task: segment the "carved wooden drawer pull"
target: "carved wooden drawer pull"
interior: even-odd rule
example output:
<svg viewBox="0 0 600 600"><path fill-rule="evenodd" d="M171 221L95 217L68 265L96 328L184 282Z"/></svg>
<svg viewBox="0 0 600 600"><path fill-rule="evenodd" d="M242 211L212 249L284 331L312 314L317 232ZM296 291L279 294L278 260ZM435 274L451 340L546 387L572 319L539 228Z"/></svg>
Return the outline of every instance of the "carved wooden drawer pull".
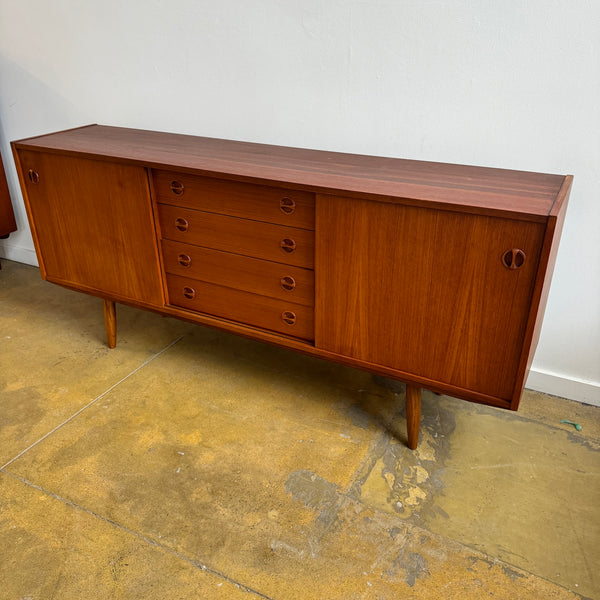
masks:
<svg viewBox="0 0 600 600"><path fill-rule="evenodd" d="M502 256L502 261L505 266L510 269L513 270L520 268L524 263L526 257L525 253L521 250L517 248L506 251Z"/></svg>
<svg viewBox="0 0 600 600"><path fill-rule="evenodd" d="M296 206L295 200L285 197L280 200L280 209L283 213L288 214L294 213Z"/></svg>
<svg viewBox="0 0 600 600"><path fill-rule="evenodd" d="M182 253L183 254L179 254L177 260L179 264L183 267L190 267L192 262L192 260L190 256Z"/></svg>
<svg viewBox="0 0 600 600"><path fill-rule="evenodd" d="M286 238L281 241L280 246L282 250L288 253L292 253L296 248L296 242L292 239L290 239Z"/></svg>
<svg viewBox="0 0 600 600"><path fill-rule="evenodd" d="M28 173L28 177L30 181L34 184L38 184L39 182L39 176L38 172L33 169L29 169Z"/></svg>
<svg viewBox="0 0 600 600"><path fill-rule="evenodd" d="M194 299L196 295L196 292L194 288L188 287L187 286L183 288L183 295L188 299Z"/></svg>
<svg viewBox="0 0 600 600"><path fill-rule="evenodd" d="M285 311L281 314L283 322L289 325L294 325L296 322L296 315L294 312L290 311Z"/></svg>
<svg viewBox="0 0 600 600"><path fill-rule="evenodd" d="M184 191L184 185L179 181L175 180L171 182L171 190L173 194L178 195L183 195Z"/></svg>
<svg viewBox="0 0 600 600"><path fill-rule="evenodd" d="M175 221L175 228L182 232L186 232L188 230L189 224L187 220L183 218L177 218Z"/></svg>
<svg viewBox="0 0 600 600"><path fill-rule="evenodd" d="M296 282L294 278L290 276L286 276L282 278L281 277L280 283L281 287L287 291L292 291L296 286Z"/></svg>

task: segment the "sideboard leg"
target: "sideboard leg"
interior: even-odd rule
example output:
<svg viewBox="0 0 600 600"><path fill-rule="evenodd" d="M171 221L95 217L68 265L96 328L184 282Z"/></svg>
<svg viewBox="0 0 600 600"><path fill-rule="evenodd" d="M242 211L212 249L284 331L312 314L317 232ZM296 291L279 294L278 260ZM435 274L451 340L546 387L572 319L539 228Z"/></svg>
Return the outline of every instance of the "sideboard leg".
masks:
<svg viewBox="0 0 600 600"><path fill-rule="evenodd" d="M108 345L111 349L116 347L116 311L115 302L104 299L104 318Z"/></svg>
<svg viewBox="0 0 600 600"><path fill-rule="evenodd" d="M412 450L416 449L418 444L421 413L421 388L407 383L406 390L406 404L407 426L408 447Z"/></svg>

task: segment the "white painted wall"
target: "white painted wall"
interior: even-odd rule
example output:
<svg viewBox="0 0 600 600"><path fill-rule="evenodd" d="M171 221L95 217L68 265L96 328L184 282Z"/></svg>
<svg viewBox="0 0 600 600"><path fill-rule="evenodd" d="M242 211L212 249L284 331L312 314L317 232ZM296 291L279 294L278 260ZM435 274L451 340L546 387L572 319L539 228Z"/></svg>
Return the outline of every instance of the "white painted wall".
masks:
<svg viewBox="0 0 600 600"><path fill-rule="evenodd" d="M33 247L9 149L8 141L92 122L340 151L483 165L576 175L542 334L529 386L600 405L600 3L596 0L505 0L499 3L486 0L151 0L0 0L0 140L20 230L0 245L0 256L35 263Z"/></svg>

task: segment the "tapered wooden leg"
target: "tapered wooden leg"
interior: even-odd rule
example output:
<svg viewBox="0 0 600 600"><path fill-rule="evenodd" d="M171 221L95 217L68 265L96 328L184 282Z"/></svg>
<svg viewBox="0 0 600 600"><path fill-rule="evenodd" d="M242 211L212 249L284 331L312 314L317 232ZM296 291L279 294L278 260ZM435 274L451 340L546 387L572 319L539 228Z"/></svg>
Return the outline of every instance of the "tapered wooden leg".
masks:
<svg viewBox="0 0 600 600"><path fill-rule="evenodd" d="M116 344L116 311L115 302L104 299L104 318L107 337L107 342L110 349L115 348Z"/></svg>
<svg viewBox="0 0 600 600"><path fill-rule="evenodd" d="M408 447L412 450L416 449L418 444L421 413L421 388L413 385L407 384L406 389L406 404L407 426Z"/></svg>

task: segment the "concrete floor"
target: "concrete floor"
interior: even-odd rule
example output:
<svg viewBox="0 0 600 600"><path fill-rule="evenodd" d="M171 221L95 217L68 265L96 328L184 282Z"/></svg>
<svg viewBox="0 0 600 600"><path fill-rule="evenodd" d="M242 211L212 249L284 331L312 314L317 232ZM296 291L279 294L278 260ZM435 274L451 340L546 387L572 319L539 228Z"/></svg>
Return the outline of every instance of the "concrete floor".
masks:
<svg viewBox="0 0 600 600"><path fill-rule="evenodd" d="M387 380L219 332L118 306L118 348L107 349L100 300L43 282L35 268L3 260L0 281L0 599L160 598L303 599L545 599L600 598L600 409L527 391L518 414L424 393L422 435L417 452L405 447L404 394ZM581 433L559 421L566 418L583 424Z"/></svg>

